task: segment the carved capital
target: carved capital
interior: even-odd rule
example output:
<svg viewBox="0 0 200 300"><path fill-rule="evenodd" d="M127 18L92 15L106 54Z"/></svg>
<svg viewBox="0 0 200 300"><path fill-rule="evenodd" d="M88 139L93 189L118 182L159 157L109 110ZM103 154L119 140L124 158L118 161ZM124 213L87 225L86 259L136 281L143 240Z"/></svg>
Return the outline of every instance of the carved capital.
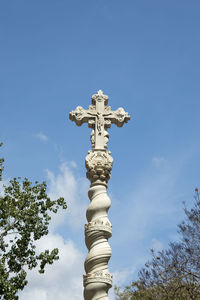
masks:
<svg viewBox="0 0 200 300"><path fill-rule="evenodd" d="M95 282L99 283L100 282L108 284L111 288L112 284L112 275L107 271L97 271L93 273L88 273L87 275L83 275L83 280L84 288L87 284L92 283L97 283Z"/></svg>
<svg viewBox="0 0 200 300"><path fill-rule="evenodd" d="M107 183L110 178L110 173L112 169L113 159L108 150L108 152L100 151L89 151L88 155L86 157L85 164L87 169L87 173L86 174L88 179L93 183L97 181Z"/></svg>
<svg viewBox="0 0 200 300"><path fill-rule="evenodd" d="M87 234L93 231L102 231L107 232L109 237L113 236L112 235L112 226L110 222L108 221L104 221L100 219L98 219L92 222L87 223L89 224L85 224L85 233L87 233Z"/></svg>

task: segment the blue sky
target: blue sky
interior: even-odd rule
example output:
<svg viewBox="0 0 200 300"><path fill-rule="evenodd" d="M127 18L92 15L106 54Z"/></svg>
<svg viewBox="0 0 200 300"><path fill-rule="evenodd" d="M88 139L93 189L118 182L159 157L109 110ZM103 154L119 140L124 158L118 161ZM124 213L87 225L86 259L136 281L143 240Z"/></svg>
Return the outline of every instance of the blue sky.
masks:
<svg viewBox="0 0 200 300"><path fill-rule="evenodd" d="M114 110L121 106L131 115L131 121L122 128L112 126L108 145L114 159L114 164L108 191L112 201L109 217L113 225L113 236L110 240L113 254L109 264L111 272L115 274L115 282L120 285L126 284L135 277L139 268L150 256L149 249L166 247L169 241L178 238L176 225L183 218L182 201L192 205L194 188L199 185L200 155L199 149L200 71L200 1L128 0L124 1L104 0L64 0L6 1L0 0L0 67L1 141L5 144L1 150L5 160L4 180L17 176L27 177L33 180L47 180L49 187L49 192L53 197L65 195L69 209L54 220L50 235L40 246L60 244L62 261L53 267L54 275L45 275L43 280L40 275L30 275L30 286L20 295L20 299L36 297L42 300L53 299L63 300L66 295L73 300L82 299L81 277L83 272L82 267L87 251L84 245L83 226L85 222L85 210L89 203L87 196L89 183L85 178L84 160L90 145L90 129L85 125L79 128L68 119L68 113L78 105L87 108L91 102L91 96L101 88L109 97L109 103ZM67 280L61 285L63 276ZM111 300L115 296L111 290Z"/></svg>

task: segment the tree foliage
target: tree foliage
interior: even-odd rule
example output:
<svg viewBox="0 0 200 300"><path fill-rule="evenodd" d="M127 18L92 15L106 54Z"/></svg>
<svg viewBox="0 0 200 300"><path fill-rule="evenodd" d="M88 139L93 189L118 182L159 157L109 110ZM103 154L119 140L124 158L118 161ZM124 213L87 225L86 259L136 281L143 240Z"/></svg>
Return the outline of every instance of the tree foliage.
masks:
<svg viewBox="0 0 200 300"><path fill-rule="evenodd" d="M141 299L146 300L200 300L200 198L198 189L195 189L195 200L194 207L190 209L185 208L185 220L178 225L178 232L180 236L180 241L178 242L170 243L168 249L157 252L151 250L152 257L139 272L138 276L138 280L134 281L122 291L116 287L116 291L117 299L124 300L137 300Z"/></svg>
<svg viewBox="0 0 200 300"><path fill-rule="evenodd" d="M24 288L27 283L27 269L32 269L39 266L39 272L44 273L46 264L52 264L55 260L59 259L58 253L58 249L56 248L51 251L47 250L37 254L35 242L48 234L48 229L51 218L51 213L56 213L61 208L66 209L66 204L63 197L52 201L47 194L47 186L45 182L40 184L36 181L33 185L26 177L22 182L21 178L15 178L10 181L8 185L4 187L3 196L0 196L0 298L3 300L13 300L18 299L17 293ZM2 175L3 165L3 158L0 161L0 175Z"/></svg>
<svg viewBox="0 0 200 300"><path fill-rule="evenodd" d="M3 158L0 158L0 180L2 180L3 164L4 160ZM2 145L2 143L0 143L0 148Z"/></svg>

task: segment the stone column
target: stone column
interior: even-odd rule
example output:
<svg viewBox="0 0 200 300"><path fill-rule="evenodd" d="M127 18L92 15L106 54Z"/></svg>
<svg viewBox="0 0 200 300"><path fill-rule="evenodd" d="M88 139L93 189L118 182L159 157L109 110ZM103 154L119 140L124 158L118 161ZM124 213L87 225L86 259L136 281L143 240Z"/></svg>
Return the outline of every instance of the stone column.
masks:
<svg viewBox="0 0 200 300"><path fill-rule="evenodd" d="M113 160L109 152L101 151L90 151L86 158L87 177L91 183L88 194L90 199L90 204L87 210L86 216L88 222L85 226L85 241L89 252L85 262L85 269L86 275L84 275L84 296L85 300L97 300L99 299L104 300L108 299L108 291L112 284L112 276L108 270L108 262L111 256L111 249L108 243L108 239L112 236L112 226L108 218L107 213L110 207L111 203L110 199L107 194L107 185L112 167Z"/></svg>
<svg viewBox="0 0 200 300"><path fill-rule="evenodd" d="M121 107L114 111L112 111L110 106L108 106L108 96L103 94L103 93L100 89L98 93L92 96L92 105L90 105L88 110L86 110L80 106L77 106L76 110L72 111L69 115L70 120L74 121L78 127L84 123L88 123L88 127L92 129L91 136L92 150L87 154L86 161L87 177L91 183L88 195L90 200L90 204L87 210L86 216L88 222L85 226L85 242L88 249L88 255L85 261L85 271L86 273L83 278L84 280L84 300L108 300L108 291L112 284L112 276L108 270L108 263L111 256L111 249L108 243L108 239L112 236L112 226L108 218L108 212L111 202L107 194L107 185L110 178L110 174L112 167L113 160L109 151L107 151L107 144L109 137L107 130L113 124L121 127L130 120L130 116Z"/></svg>

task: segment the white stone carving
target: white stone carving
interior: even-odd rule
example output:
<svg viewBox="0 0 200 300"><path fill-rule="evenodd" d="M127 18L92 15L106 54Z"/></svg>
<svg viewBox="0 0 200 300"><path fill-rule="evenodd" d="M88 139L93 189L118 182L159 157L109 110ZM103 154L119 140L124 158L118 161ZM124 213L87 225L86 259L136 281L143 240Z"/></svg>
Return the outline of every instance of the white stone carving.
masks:
<svg viewBox="0 0 200 300"><path fill-rule="evenodd" d="M89 153L86 157L85 163L87 171L86 175L89 180L93 183L99 181L97 182L102 182L107 183L110 178L110 172L112 168L113 159L109 152L99 151L89 151Z"/></svg>
<svg viewBox="0 0 200 300"><path fill-rule="evenodd" d="M108 300L108 291L112 285L112 276L109 272L108 267L108 263L111 256L111 249L108 240L112 235L112 226L108 218L108 213L111 203L110 199L107 194L107 184L110 178L113 162L110 151L106 151L109 137L107 130L111 125L112 123L120 127L130 119L130 116L125 112L123 108L119 108L115 111L112 111L110 106L107 106L108 102L108 97L100 90L98 93L92 96L92 105L90 105L88 111L79 106L69 114L70 120L74 121L79 126L86 122L88 123L88 127L92 129L91 135L92 151L89 151L85 161L85 165L87 170L86 174L91 183L91 184L88 194L90 200L90 204L86 213L88 224L85 225L85 242L88 249L88 255L85 261L85 270L86 274L83 276L84 292L84 300Z"/></svg>
<svg viewBox="0 0 200 300"><path fill-rule="evenodd" d="M85 269L86 275L84 275L84 288L85 286L84 294L85 300L108 299L108 290L112 285L112 276L109 272L108 267L108 263L111 256L111 249L108 243L108 238L110 238L112 234L112 227L107 214L108 210L110 207L111 203L110 199L107 194L106 189L106 185L103 185L103 182L98 184L96 183L90 187L88 194L91 202L87 210L86 216L89 223L85 225L85 239L87 248L89 252L87 257L85 261Z"/></svg>
<svg viewBox="0 0 200 300"><path fill-rule="evenodd" d="M88 110L83 109L81 106L77 106L76 110L70 112L69 116L70 120L75 121L76 125L80 126L84 123L88 123L88 127L93 129L92 134L91 143L92 141L92 150L103 150L107 149L107 144L109 135L106 130L108 128L111 126L111 123L115 124L119 127L122 127L124 123L127 123L130 118L127 112L125 112L123 108L119 108L115 111L112 111L110 106L107 106L108 102L108 96L103 94L104 93L99 89L98 93L92 96L92 105L90 105Z"/></svg>

